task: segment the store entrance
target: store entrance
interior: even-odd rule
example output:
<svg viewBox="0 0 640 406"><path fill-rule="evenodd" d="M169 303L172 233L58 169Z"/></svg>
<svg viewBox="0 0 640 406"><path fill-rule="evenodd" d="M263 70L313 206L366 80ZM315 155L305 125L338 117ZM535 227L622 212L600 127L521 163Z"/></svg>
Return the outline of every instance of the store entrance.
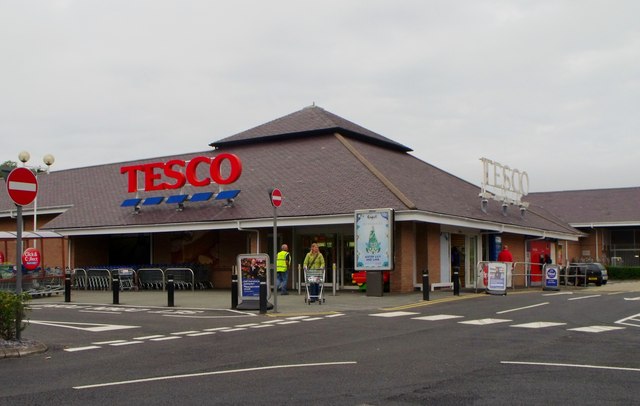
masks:
<svg viewBox="0 0 640 406"><path fill-rule="evenodd" d="M325 261L326 270L325 279L325 290L328 291L335 280L336 289L357 289L358 287L352 283L352 278L351 276L354 271L354 254L355 246L353 234L330 233L332 234L298 234L296 242L296 253L295 258L298 258L301 269L305 256L309 251L312 243L317 243Z"/></svg>

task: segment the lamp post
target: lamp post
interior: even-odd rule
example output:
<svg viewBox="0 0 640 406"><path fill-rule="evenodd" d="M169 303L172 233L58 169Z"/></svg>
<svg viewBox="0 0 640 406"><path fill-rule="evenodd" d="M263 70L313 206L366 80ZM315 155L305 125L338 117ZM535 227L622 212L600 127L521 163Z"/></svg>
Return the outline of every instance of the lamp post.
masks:
<svg viewBox="0 0 640 406"><path fill-rule="evenodd" d="M44 173L48 174L50 170L51 165L55 162L55 157L51 154L45 154L43 158L43 162L47 167L35 166L27 166L27 163L31 157L29 152L22 150L18 155L18 159L22 162L23 166L33 170L36 176L40 173ZM37 231L37 195L34 200L33 207L33 231L35 235ZM33 243L33 247L37 249L37 241L34 237Z"/></svg>

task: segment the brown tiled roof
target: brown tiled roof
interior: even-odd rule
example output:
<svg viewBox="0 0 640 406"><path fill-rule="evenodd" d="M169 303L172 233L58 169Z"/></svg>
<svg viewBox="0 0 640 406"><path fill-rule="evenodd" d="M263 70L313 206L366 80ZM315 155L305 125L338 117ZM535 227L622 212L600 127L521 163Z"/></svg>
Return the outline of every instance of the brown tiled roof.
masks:
<svg viewBox="0 0 640 406"><path fill-rule="evenodd" d="M358 209L392 208L398 211L412 211L463 219L571 234L577 232L542 208L533 205L522 219L516 207L509 207L509 216L502 216L498 202L491 202L486 214L481 211L478 187L418 159L400 148L392 148L370 136L353 138L349 132L343 139L333 126L324 131L318 130L319 125L311 124L318 132L301 137L273 137L270 142L216 143L218 150L136 161L135 163L166 161L173 158L189 159L199 155L213 156L224 151L235 154L243 161L243 174L237 182L225 188L242 190L232 207L225 209L220 201L186 203L183 211L176 211L174 205L143 206L141 213L134 216L132 209L119 207L123 200L134 196L127 193L126 176L120 173L120 168L131 163L120 163L59 171L39 176L40 186L38 209L66 206L70 208L47 224L46 228L62 232L66 230L165 225L272 218L273 211L268 194L269 188L278 187L283 191L284 201L278 212L279 218L300 218L352 213ZM0 193L0 212L13 207L5 193ZM183 192L191 194L206 190L186 186ZM145 196L173 195L177 192L155 192ZM311 108L322 116L331 114L317 108ZM218 187L214 185L208 190L216 192ZM201 166L203 178L207 169Z"/></svg>
<svg viewBox="0 0 640 406"><path fill-rule="evenodd" d="M535 193L530 194L527 199L544 208L554 213L565 221L571 224L613 224L617 223L634 224L640 224L640 187L632 187L630 188L621 188L566 191Z"/></svg>
<svg viewBox="0 0 640 406"><path fill-rule="evenodd" d="M369 142L400 151L409 152L411 149L394 141L325 110L317 106L313 105L269 122L209 144L213 147L219 148L250 143L255 143L294 138L337 132L355 139L363 139Z"/></svg>

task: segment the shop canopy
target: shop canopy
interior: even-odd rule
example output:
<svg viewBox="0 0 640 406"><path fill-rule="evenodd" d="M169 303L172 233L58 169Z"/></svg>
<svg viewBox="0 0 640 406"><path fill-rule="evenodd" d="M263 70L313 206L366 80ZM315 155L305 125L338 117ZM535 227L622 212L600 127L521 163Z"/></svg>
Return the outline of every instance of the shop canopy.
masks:
<svg viewBox="0 0 640 406"><path fill-rule="evenodd" d="M55 232L49 231L39 231L33 232L25 231L21 234L23 239L46 238L60 238L64 236ZM12 239L16 239L17 235L16 236L17 232L4 231L0 231L0 240Z"/></svg>

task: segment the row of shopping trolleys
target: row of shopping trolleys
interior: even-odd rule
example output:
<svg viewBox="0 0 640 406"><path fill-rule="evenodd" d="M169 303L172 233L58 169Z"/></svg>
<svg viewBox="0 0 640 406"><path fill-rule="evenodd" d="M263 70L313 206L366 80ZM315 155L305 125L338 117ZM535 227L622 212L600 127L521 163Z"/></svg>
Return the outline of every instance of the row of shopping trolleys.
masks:
<svg viewBox="0 0 640 406"><path fill-rule="evenodd" d="M169 276L173 276L174 289L183 290L208 289L213 288L213 284L209 281L196 281L194 271L189 268L168 268L164 269L158 268L122 269L90 268L88 269L78 268L71 271L72 279L72 288L82 290L110 290L115 274L117 273L121 290L166 290Z"/></svg>

